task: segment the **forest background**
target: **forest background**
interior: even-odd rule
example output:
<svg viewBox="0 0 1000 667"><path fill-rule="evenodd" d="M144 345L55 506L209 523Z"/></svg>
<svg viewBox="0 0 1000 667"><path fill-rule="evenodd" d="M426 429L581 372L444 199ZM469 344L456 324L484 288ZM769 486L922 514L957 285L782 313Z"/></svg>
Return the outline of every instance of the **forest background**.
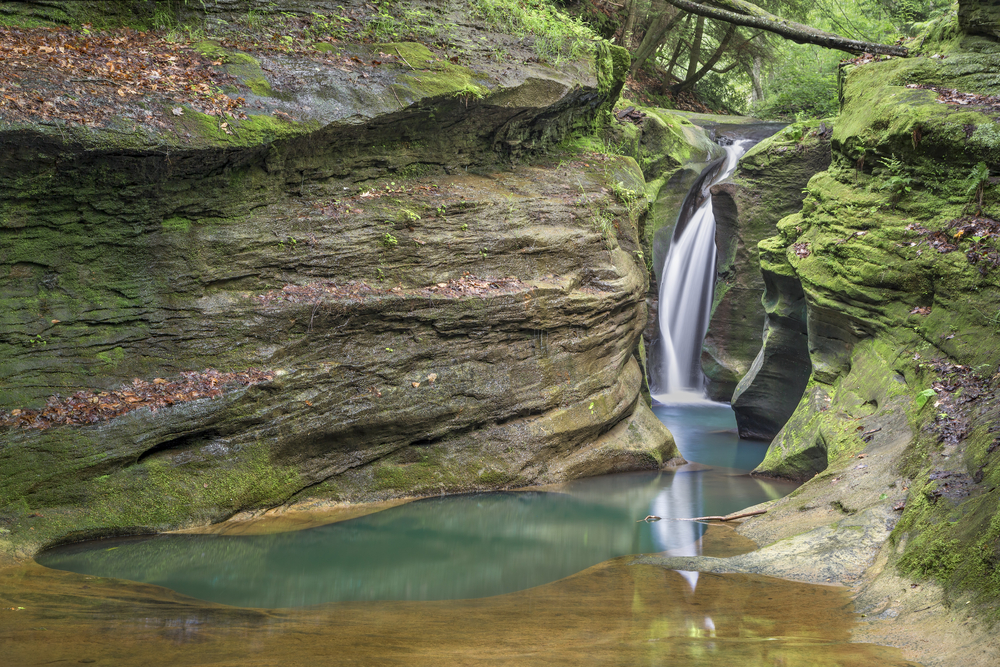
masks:
<svg viewBox="0 0 1000 667"><path fill-rule="evenodd" d="M738 26L686 13L665 0L583 0L566 8L602 36L628 49L633 59L627 96L652 106L697 108L701 102L710 110L790 121L833 116L838 112L837 79L838 65L850 54L810 44L799 44L762 30ZM855 40L886 44L901 43L920 32L926 24L955 9L951 0L762 0L754 4L778 16Z"/></svg>

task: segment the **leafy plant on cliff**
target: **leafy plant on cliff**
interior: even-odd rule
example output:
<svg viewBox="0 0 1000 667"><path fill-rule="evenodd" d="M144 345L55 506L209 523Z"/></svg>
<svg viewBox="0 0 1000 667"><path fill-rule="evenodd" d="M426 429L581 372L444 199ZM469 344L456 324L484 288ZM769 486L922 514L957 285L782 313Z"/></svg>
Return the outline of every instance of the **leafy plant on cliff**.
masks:
<svg viewBox="0 0 1000 667"><path fill-rule="evenodd" d="M985 187L989 180L990 171L985 162L980 161L973 168L965 182L967 186L966 194L970 197L969 201L966 205L966 210L971 203L976 202L976 215L982 215L982 210Z"/></svg>
<svg viewBox="0 0 1000 667"><path fill-rule="evenodd" d="M881 186L880 190L889 192L891 208L894 208L905 194L911 191L914 179L905 173L903 162L894 155L890 158L881 159L881 162L889 175Z"/></svg>
<svg viewBox="0 0 1000 667"><path fill-rule="evenodd" d="M557 63L565 59L577 59L594 53L596 34L579 19L566 15L544 0L468 0L472 12L482 18L488 28L516 36L532 47L539 58Z"/></svg>

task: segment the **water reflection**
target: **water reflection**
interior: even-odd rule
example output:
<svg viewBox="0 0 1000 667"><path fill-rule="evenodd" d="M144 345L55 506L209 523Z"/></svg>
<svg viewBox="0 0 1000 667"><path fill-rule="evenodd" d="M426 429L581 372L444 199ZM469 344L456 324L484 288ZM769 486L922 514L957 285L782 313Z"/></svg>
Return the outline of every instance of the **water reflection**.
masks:
<svg viewBox="0 0 1000 667"><path fill-rule="evenodd" d="M687 594L687 584L676 573L649 565L631 565L627 557L607 562L556 582L508 595L473 600L345 602L298 609L252 610L202 603L154 586L55 571L32 564L15 570L0 570L0 599L23 610L6 614L0 628L5 665L101 663L118 667L164 665L262 666L343 664L417 666L460 665L631 665L638 666L795 665L854 667L910 665L893 649L849 643L851 621L849 589L806 585L758 576L702 574L696 594Z"/></svg>
<svg viewBox="0 0 1000 667"><path fill-rule="evenodd" d="M728 405L702 400L680 404L654 404L653 411L670 429L683 456L688 460L702 465L686 466L678 470L672 484L660 492L653 501L650 514L664 518L653 527L656 549L676 557L701 555L702 524L676 520L691 517L728 514L736 509L762 502L744 494L744 490L750 488L763 493L766 499L777 498L791 490L786 483L754 479L752 484L742 472L754 468L763 459L768 443L741 440L738 436L734 416ZM688 583L691 594L695 591L699 576L698 572L678 571ZM719 503L720 499L734 500L733 504ZM718 467L706 471L704 465Z"/></svg>
<svg viewBox="0 0 1000 667"><path fill-rule="evenodd" d="M298 607L337 601L476 599L524 590L563 578L621 555L665 551L674 556L698 555L705 525L677 519L713 514L725 514L787 493L793 486L749 478L742 467L690 465L675 471L621 474L575 481L548 492L494 493L426 499L351 520L301 531L255 536L171 535L77 545L46 552L36 559L45 566L93 575L153 583L196 598L242 607ZM684 455L697 461L705 451L727 463L748 463L745 444L725 432L732 413L717 406L689 417L667 414ZM665 519L654 523L636 522L650 513ZM698 575L686 573L692 592Z"/></svg>
<svg viewBox="0 0 1000 667"><path fill-rule="evenodd" d="M692 465L673 473L628 474L576 481L551 492L482 495L422 501L320 529L258 537L181 536L90 545L86 549L42 556L67 565L74 558L104 577L57 571L32 563L0 571L0 598L13 608L0 627L5 662L15 664L212 665L219 666L352 664L413 666L451 664L704 666L730 664L860 667L909 665L895 649L848 643L852 619L849 591L747 575L702 574L696 585L677 573L609 555L667 550L723 556L745 549L732 529L666 520L649 524L635 521L647 514L678 517L727 513L791 489L745 476L749 448L727 432L726 413L716 407L670 423L686 458L712 466ZM249 609L202 602L161 587L103 576L147 577L180 590L189 584L194 597L232 596L230 603L286 607L282 609ZM403 596L473 597L509 587L524 589L507 595L435 601L405 601ZM337 594L349 601L295 608ZM663 419L677 417L659 407ZM583 570L592 559L605 561ZM584 570L564 578L561 572Z"/></svg>

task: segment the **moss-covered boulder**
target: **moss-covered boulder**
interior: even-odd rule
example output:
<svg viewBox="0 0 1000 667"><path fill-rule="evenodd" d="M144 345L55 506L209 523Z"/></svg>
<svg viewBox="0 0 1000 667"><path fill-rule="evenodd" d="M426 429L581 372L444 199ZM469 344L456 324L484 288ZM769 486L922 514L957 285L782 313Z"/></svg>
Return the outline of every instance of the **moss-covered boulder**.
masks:
<svg viewBox="0 0 1000 667"><path fill-rule="evenodd" d="M964 32L972 34L980 34L996 38L1000 37L1000 4L994 0L959 0L958 5L958 10L957 14L960 27Z"/></svg>
<svg viewBox="0 0 1000 667"><path fill-rule="evenodd" d="M799 492L776 504L774 518L749 521L744 531L767 543L832 524L831 514L883 525L885 538L860 585L861 610L893 616L895 628L928 627L918 614L929 605L944 604L935 622L947 623L961 604L962 616L984 622L970 643L991 641L1000 583L996 576L1000 470L995 433L997 376L1000 342L996 303L1000 302L999 190L988 174L1000 167L994 107L984 96L1000 93L990 71L995 54L987 52L955 52L944 58L927 56L847 68L843 82L843 107L832 138L833 155L829 169L811 178L801 211L780 221L777 236L760 243L763 265L782 281L778 291L792 313L797 282L804 300L811 377L799 405L775 439L757 473L809 480ZM887 592L900 585L926 594L904 599ZM956 88L967 104L953 104ZM958 34L952 47L972 38Z"/></svg>

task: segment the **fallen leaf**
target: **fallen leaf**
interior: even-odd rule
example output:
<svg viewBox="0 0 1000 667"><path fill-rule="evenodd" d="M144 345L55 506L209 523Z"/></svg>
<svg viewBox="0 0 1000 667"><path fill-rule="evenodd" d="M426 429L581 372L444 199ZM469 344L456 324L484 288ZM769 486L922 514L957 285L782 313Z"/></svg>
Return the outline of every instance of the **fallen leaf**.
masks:
<svg viewBox="0 0 1000 667"><path fill-rule="evenodd" d="M437 373L432 373L427 376L427 378L428 382L432 384L436 381L437 377Z"/></svg>
<svg viewBox="0 0 1000 667"><path fill-rule="evenodd" d="M174 116L179 116L183 115L183 108L179 107L175 107L171 110Z"/></svg>
<svg viewBox="0 0 1000 667"><path fill-rule="evenodd" d="M419 387L420 386L420 382L411 382L412 386L415 388Z"/></svg>

